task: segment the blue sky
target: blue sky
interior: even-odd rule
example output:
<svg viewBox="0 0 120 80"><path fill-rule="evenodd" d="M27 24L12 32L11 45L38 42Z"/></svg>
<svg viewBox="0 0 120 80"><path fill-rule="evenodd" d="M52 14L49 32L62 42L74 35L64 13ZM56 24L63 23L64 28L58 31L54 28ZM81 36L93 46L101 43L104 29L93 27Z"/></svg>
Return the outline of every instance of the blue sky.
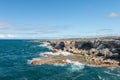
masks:
<svg viewBox="0 0 120 80"><path fill-rule="evenodd" d="M65 38L86 37L105 36L118 35L116 36L120 35L120 0L0 0L0 38L8 38L29 39L27 38L33 39L52 38Z"/></svg>

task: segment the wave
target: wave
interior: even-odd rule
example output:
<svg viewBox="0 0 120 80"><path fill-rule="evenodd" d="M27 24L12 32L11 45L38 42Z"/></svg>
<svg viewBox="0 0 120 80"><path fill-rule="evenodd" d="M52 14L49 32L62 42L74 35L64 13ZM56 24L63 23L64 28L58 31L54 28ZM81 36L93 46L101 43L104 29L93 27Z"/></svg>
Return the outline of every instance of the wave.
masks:
<svg viewBox="0 0 120 80"><path fill-rule="evenodd" d="M81 63L69 60L68 58L66 61L69 65L70 63L70 67L69 70L72 71L79 71L83 69L84 69L85 65Z"/></svg>
<svg viewBox="0 0 120 80"><path fill-rule="evenodd" d="M40 57L41 56L47 57L49 55L54 56L63 55L64 56L73 55L73 54L69 52L65 52L59 51L54 53L52 52L48 52L40 53Z"/></svg>
<svg viewBox="0 0 120 80"><path fill-rule="evenodd" d="M57 66L62 66L62 67L67 65L65 64L60 64L56 63L52 65Z"/></svg>
<svg viewBox="0 0 120 80"><path fill-rule="evenodd" d="M43 43L37 46L44 47L45 47L51 50L52 49L52 45L51 47L50 43L46 42L41 42Z"/></svg>
<svg viewBox="0 0 120 80"><path fill-rule="evenodd" d="M33 62L31 61L37 60L41 60L41 58L32 58L32 60L27 60L27 64L31 64Z"/></svg>
<svg viewBox="0 0 120 80"><path fill-rule="evenodd" d="M67 61L66 59L67 64L52 64L55 66L64 66L62 67L67 66L68 66L67 70L71 72L83 70L81 69L84 69L85 65L81 63L69 60L68 58Z"/></svg>
<svg viewBox="0 0 120 80"><path fill-rule="evenodd" d="M32 62L32 60L27 60L27 64L31 64Z"/></svg>
<svg viewBox="0 0 120 80"><path fill-rule="evenodd" d="M68 58L67 61L66 59L67 64L52 64L55 66L68 66L67 70L71 72L83 70L81 69L84 69L85 65L81 63L69 60Z"/></svg>

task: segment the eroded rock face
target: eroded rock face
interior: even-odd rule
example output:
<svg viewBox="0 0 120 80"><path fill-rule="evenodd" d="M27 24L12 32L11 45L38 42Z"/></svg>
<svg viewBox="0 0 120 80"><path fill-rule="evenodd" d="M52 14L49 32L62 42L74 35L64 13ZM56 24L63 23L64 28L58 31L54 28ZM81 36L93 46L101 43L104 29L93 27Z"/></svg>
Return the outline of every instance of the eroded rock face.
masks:
<svg viewBox="0 0 120 80"><path fill-rule="evenodd" d="M50 42L54 48L59 50L66 51L76 54L81 54L85 55L98 56L100 57L101 56L105 58L112 58L112 56L114 57L120 55L120 41L118 40L86 40L88 41L82 40L57 40L53 41L50 41ZM119 55L115 56L117 55L113 55L117 53Z"/></svg>
<svg viewBox="0 0 120 80"><path fill-rule="evenodd" d="M93 49L93 44L90 42L86 42L84 43L83 43L81 47L78 49L90 50L92 47Z"/></svg>
<svg viewBox="0 0 120 80"><path fill-rule="evenodd" d="M73 54L77 55L81 55L85 57L87 59L85 60L87 64L87 62L94 62L94 64L101 66L119 66L120 64L120 41L118 40L102 40L98 39L100 40L56 40L46 41L50 43L53 48L53 53L60 51L73 53ZM33 61L32 65L33 64L41 64L45 63L43 64L58 63L66 63L61 60L45 60L44 63L42 59L42 61L38 60L39 61Z"/></svg>
<svg viewBox="0 0 120 80"><path fill-rule="evenodd" d="M56 40L54 41L49 41L53 47L53 48L57 49L66 50L64 51L69 51L73 50L71 51L78 50L82 50L80 49L85 50L89 50L93 48L99 50L103 50L107 48L108 50L109 48L109 52L110 51L113 53L119 53L120 51L120 41L114 41L116 40L108 41L101 41L103 40L99 41L101 40L97 41L81 41L67 40L68 41L64 40Z"/></svg>
<svg viewBox="0 0 120 80"><path fill-rule="evenodd" d="M65 44L64 42L61 42L57 43L54 47L54 48L64 50Z"/></svg>

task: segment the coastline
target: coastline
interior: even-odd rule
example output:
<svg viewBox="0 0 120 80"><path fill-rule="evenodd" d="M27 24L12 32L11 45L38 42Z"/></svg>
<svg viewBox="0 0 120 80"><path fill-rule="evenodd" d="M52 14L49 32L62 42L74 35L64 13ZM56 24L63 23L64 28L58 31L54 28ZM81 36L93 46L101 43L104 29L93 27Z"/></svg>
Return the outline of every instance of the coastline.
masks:
<svg viewBox="0 0 120 80"><path fill-rule="evenodd" d="M65 39L67 40L35 40L32 42L45 42L49 43L48 46L52 46L52 53L50 54L43 54L45 55L42 57L47 57L45 58L49 60L48 61L43 59L37 60L32 60L31 64L35 65L50 64L60 63L61 64L69 64L65 61L67 60L71 60L72 61L81 63L89 66L102 67L118 67L120 66L120 62L119 57L120 57L119 52L120 42L119 40L109 39L92 39L82 40L84 39L76 40L69 40ZM67 53L64 52L68 52L72 54L71 56L72 58L69 59L68 56L63 55ZM85 59L82 62L81 59L80 61L81 57ZM63 52L63 54L58 54L59 52ZM76 59L72 59L74 55L74 57L78 58ZM61 56L64 57L66 58L64 59L62 59ZM55 59L57 57L60 59ZM78 56L81 56L79 59ZM53 54L55 55L52 55Z"/></svg>

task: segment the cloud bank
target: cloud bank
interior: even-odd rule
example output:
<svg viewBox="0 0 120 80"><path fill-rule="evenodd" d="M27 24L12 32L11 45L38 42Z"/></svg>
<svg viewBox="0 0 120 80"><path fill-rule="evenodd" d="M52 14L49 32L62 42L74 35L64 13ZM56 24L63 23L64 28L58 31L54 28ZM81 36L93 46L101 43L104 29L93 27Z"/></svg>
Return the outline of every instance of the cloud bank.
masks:
<svg viewBox="0 0 120 80"><path fill-rule="evenodd" d="M9 38L18 38L18 36L17 35L9 34L0 34L0 39Z"/></svg>

